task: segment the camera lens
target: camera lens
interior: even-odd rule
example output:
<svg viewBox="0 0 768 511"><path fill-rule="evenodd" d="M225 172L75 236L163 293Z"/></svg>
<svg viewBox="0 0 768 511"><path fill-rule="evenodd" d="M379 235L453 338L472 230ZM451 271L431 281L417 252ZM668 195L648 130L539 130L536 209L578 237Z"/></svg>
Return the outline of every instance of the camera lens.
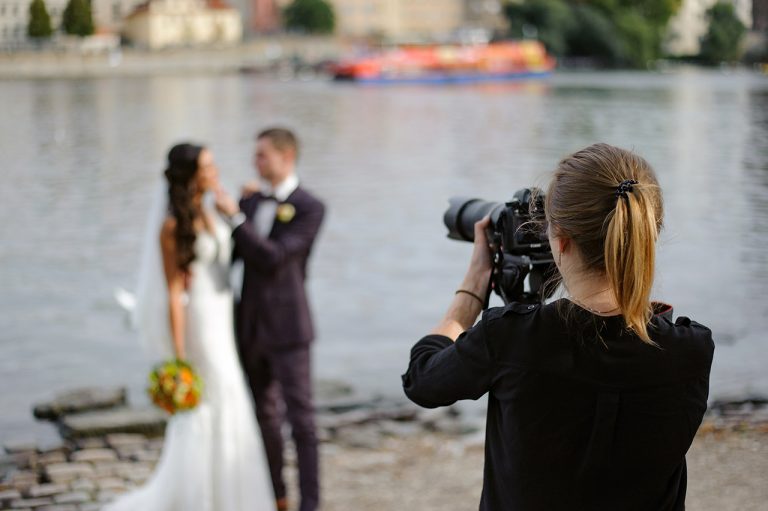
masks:
<svg viewBox="0 0 768 511"><path fill-rule="evenodd" d="M444 222L449 231L448 238L465 241L474 241L474 224L490 214L492 225L495 225L501 212L505 206L503 203L492 202L474 198L458 197L449 198L449 206L444 215Z"/></svg>

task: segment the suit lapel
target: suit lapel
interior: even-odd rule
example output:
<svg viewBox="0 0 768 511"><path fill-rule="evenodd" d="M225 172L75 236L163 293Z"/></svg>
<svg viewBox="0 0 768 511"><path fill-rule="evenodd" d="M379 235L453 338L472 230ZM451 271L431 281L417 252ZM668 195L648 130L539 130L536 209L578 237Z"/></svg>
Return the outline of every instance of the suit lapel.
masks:
<svg viewBox="0 0 768 511"><path fill-rule="evenodd" d="M274 219L268 238L273 238L286 224L278 220L276 211L275 219ZM296 195L299 188L297 188L287 197L285 201L278 202L278 208L283 204L291 204L298 212L298 204L296 200Z"/></svg>

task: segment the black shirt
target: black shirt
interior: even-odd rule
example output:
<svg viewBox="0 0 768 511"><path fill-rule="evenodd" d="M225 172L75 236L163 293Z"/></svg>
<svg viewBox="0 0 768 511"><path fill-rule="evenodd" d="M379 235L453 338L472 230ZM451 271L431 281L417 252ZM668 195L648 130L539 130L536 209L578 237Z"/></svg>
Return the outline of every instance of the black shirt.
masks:
<svg viewBox="0 0 768 511"><path fill-rule="evenodd" d="M710 330L682 316L673 322L671 306L659 306L648 331L657 347L643 342L626 327L621 316L599 317L564 300L545 305L514 304L486 311L477 325L461 335L455 343L439 334L425 337L412 348L409 369L403 377L404 391L413 402L425 407L447 406L460 399L477 399L488 393L484 480L480 509L498 511L557 510L656 511L684 509L686 486L685 456L706 409L710 369L714 348Z"/></svg>

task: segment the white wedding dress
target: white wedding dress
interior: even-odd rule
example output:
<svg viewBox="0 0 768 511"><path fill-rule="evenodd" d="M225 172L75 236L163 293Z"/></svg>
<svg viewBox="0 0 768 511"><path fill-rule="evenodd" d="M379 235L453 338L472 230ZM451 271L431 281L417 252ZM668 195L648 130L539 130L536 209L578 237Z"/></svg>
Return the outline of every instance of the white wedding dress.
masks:
<svg viewBox="0 0 768 511"><path fill-rule="evenodd" d="M204 384L201 402L195 409L172 416L168 421L162 453L154 473L144 486L122 495L102 509L106 511L274 511L275 502L261 437L258 431L251 398L237 355L234 337L232 296L228 283L231 248L229 227L217 220L214 234L207 231L198 234L195 245L195 259L190 267L191 277L186 310L186 327L185 346L187 359L198 372Z"/></svg>

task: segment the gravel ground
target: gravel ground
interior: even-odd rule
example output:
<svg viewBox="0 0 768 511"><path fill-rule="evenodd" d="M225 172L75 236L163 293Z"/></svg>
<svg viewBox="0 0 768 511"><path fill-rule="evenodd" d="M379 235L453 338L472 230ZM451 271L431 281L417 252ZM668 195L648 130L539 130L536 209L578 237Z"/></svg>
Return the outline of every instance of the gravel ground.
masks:
<svg viewBox="0 0 768 511"><path fill-rule="evenodd" d="M463 438L438 435L423 435L406 438L387 438L377 449L359 449L328 444L323 446L323 465L324 511L384 511L409 509L451 511L468 511L477 509L482 482L483 451L481 437ZM768 433L754 430L743 432L700 432L688 454L688 511L768 510ZM295 474L291 473L292 485L295 489Z"/></svg>

